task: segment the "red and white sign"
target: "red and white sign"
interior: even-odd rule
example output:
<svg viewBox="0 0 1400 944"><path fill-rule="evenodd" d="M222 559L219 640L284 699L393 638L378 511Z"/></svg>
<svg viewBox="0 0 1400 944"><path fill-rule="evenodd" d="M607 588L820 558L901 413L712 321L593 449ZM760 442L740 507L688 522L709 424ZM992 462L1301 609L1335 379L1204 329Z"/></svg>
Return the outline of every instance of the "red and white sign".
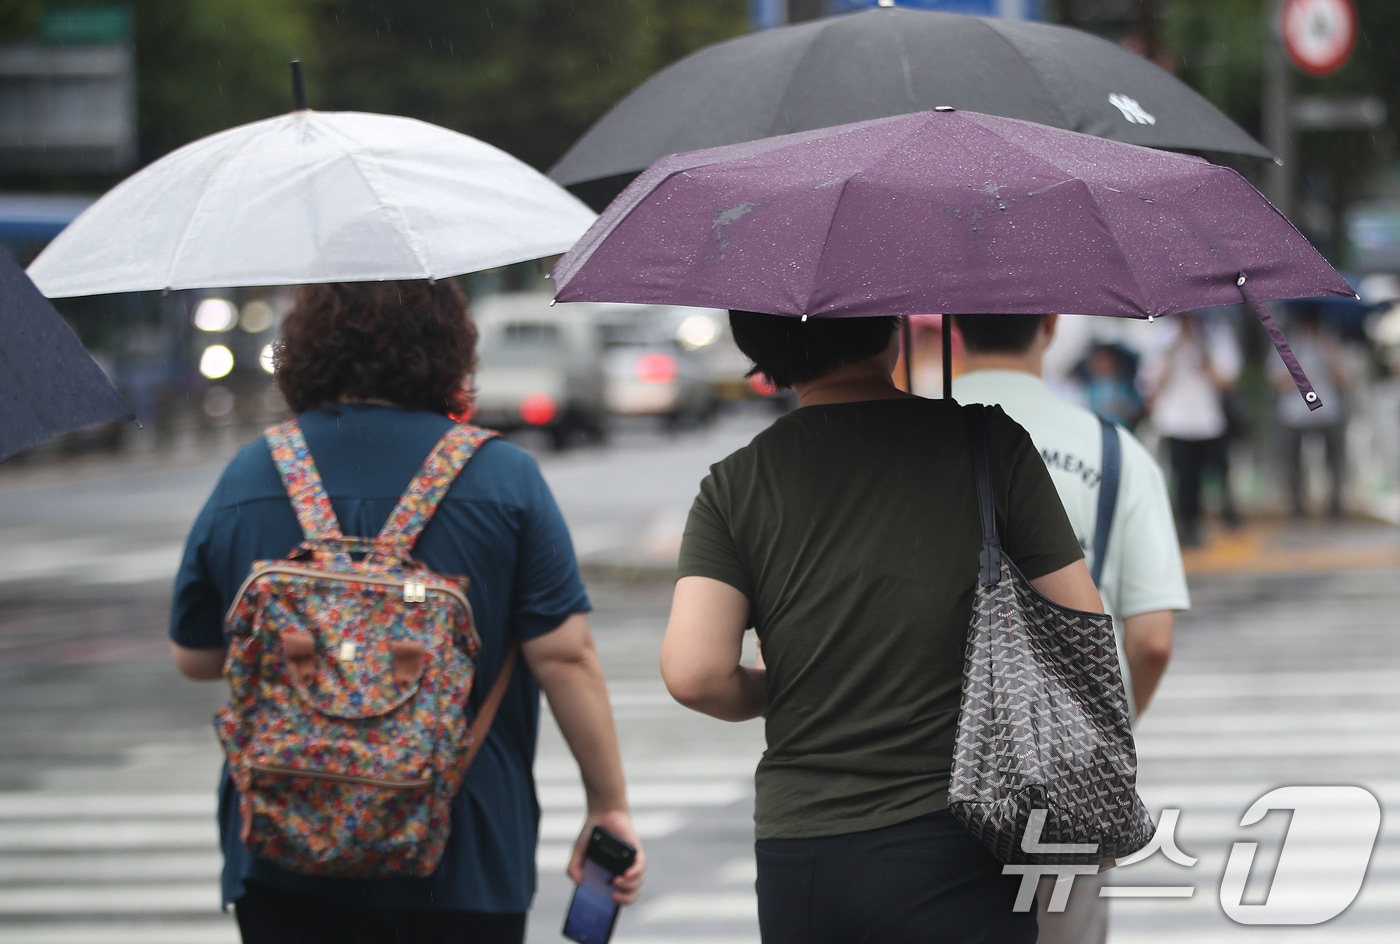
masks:
<svg viewBox="0 0 1400 944"><path fill-rule="evenodd" d="M1329 75L1340 69L1350 56L1357 39L1357 16L1351 0L1286 0L1282 13L1282 35L1285 49L1296 66L1308 74L1320 77Z"/></svg>

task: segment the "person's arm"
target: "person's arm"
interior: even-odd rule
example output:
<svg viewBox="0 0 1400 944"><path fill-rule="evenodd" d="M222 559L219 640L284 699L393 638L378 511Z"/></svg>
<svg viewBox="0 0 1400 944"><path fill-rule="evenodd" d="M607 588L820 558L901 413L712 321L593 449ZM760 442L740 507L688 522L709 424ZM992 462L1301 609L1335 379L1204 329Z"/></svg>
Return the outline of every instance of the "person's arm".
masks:
<svg viewBox="0 0 1400 944"><path fill-rule="evenodd" d="M1136 712L1140 716L1146 709L1165 672L1171 656L1174 615L1172 610L1157 610L1128 617L1123 620L1123 638L1124 654L1131 679Z"/></svg>
<svg viewBox="0 0 1400 944"><path fill-rule="evenodd" d="M578 765L586 794L587 816L568 865L568 874L577 884L583 880L583 857L593 826L602 826L637 848L636 862L613 882L613 900L626 906L638 899L647 860L632 822L613 717L605 680L586 614L574 613L556 629L526 641L521 648L526 664L541 686L551 710Z"/></svg>
<svg viewBox="0 0 1400 944"><path fill-rule="evenodd" d="M762 716L766 707L766 669L741 665L744 632L748 624L749 601L740 591L726 583L708 577L686 576L676 582L669 621L661 649L661 674L670 693L681 705L726 721L742 721Z"/></svg>
<svg viewBox="0 0 1400 944"><path fill-rule="evenodd" d="M223 648L191 648L172 642L170 646L173 659L178 670L186 677L198 681L216 681L223 678L223 671L227 650Z"/></svg>
<svg viewBox="0 0 1400 944"><path fill-rule="evenodd" d="M1064 607L1087 612L1102 613L1104 609L1100 596L1084 560L1080 559L1066 566L1039 577L1029 580L1033 587L1052 602Z"/></svg>

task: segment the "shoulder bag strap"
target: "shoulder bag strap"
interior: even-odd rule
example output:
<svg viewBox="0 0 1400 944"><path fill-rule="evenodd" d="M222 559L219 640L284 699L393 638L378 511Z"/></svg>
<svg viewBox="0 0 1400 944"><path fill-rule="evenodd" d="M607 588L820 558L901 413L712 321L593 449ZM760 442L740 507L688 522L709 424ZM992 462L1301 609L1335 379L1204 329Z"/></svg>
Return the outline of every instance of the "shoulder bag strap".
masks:
<svg viewBox="0 0 1400 944"><path fill-rule="evenodd" d="M980 579L983 586L992 586L999 582L1002 576L1001 553L996 527L994 500L990 474L985 413L985 406L981 404L972 404L964 407L968 424L976 485L982 536L982 544L980 556Z"/></svg>
<svg viewBox="0 0 1400 944"><path fill-rule="evenodd" d="M412 548L423 528L431 518L439 502L458 474L482 443L496 436L496 432L473 426L459 424L450 429L437 444L394 508L380 534L380 538L403 542L408 549Z"/></svg>
<svg viewBox="0 0 1400 944"><path fill-rule="evenodd" d="M265 430L264 437L307 541L339 540L343 537L337 519L299 425L294 418Z"/></svg>
<svg viewBox="0 0 1400 944"><path fill-rule="evenodd" d="M1100 417L1103 443L1094 546L1094 560L1091 575L1095 585L1099 585L1106 558L1108 540L1114 516L1121 475L1121 448L1117 427L1111 421Z"/></svg>
<svg viewBox="0 0 1400 944"><path fill-rule="evenodd" d="M495 716L514 673L515 665L520 648L518 642L512 642L491 689L479 710L469 729L469 747L459 762L458 773L459 777L465 776L467 770L484 744Z"/></svg>

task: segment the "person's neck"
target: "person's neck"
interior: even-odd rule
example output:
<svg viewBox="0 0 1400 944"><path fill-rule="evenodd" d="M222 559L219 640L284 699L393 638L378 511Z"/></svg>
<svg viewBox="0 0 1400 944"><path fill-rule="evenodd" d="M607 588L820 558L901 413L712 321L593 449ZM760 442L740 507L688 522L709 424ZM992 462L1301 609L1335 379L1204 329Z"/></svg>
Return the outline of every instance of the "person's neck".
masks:
<svg viewBox="0 0 1400 944"><path fill-rule="evenodd" d="M1039 354L1030 351L1023 353L990 353L974 354L970 352L965 353L963 363L963 374L969 374L980 371L991 371L995 370L1020 372L1039 377L1042 373L1043 359Z"/></svg>
<svg viewBox="0 0 1400 944"><path fill-rule="evenodd" d="M867 361L843 366L815 380L794 385L799 407L874 400L905 399L914 396L896 387L889 373L877 365Z"/></svg>

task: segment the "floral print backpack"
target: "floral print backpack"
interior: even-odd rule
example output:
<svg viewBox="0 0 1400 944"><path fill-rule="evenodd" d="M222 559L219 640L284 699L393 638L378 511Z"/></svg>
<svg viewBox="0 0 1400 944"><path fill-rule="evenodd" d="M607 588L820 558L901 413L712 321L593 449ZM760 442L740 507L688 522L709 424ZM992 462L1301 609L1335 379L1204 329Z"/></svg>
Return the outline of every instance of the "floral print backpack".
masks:
<svg viewBox="0 0 1400 944"><path fill-rule="evenodd" d="M252 854L302 874L358 878L429 875L436 866L447 842L450 804L484 738L514 668L516 648L512 647L485 703L469 727L466 712L479 647L464 578L438 575L410 557L414 543L455 476L492 432L465 425L455 426L438 442L376 538L344 537L298 424L291 419L264 434L306 538L286 559L255 562L225 620L230 643L225 668L232 698L214 719L240 799L243 843Z"/></svg>

